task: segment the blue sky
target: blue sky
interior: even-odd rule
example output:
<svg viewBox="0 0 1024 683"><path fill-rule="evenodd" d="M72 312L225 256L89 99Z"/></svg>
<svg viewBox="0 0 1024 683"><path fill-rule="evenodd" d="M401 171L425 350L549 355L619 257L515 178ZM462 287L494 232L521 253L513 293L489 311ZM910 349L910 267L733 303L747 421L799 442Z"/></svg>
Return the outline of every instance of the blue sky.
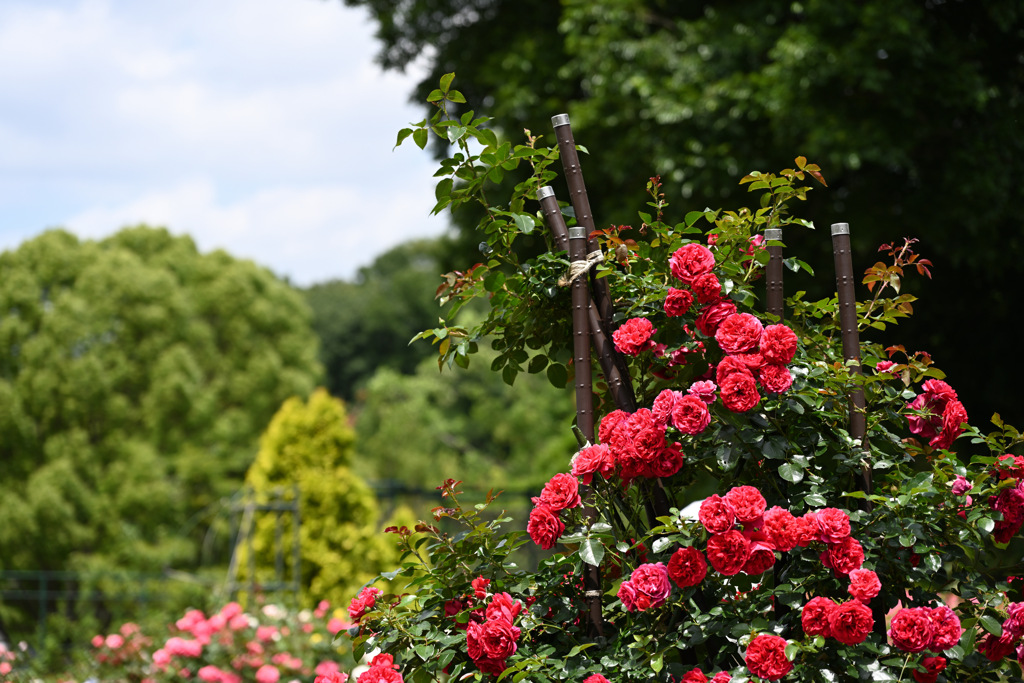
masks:
<svg viewBox="0 0 1024 683"><path fill-rule="evenodd" d="M419 73L384 73L371 61L376 48L367 14L332 0L5 0L0 5L0 250L7 250L50 227L62 226L84 237L101 237L129 224L144 222L193 236L203 251L221 247L238 257L249 258L302 285L338 277L347 278L383 251L411 237L441 234L445 218L431 216L434 162L410 142L392 152L397 130L424 116L407 100Z"/></svg>

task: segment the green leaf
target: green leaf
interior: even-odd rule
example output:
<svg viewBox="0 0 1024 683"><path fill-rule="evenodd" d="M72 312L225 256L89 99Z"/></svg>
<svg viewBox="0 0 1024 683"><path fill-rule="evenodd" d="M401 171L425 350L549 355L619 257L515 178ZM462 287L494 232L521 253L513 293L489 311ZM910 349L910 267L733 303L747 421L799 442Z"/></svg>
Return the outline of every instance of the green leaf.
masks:
<svg viewBox="0 0 1024 683"><path fill-rule="evenodd" d="M548 366L549 358L545 355L537 355L532 358L528 366L528 372L532 374L538 373Z"/></svg>
<svg viewBox="0 0 1024 683"><path fill-rule="evenodd" d="M800 652L801 649L799 645L795 643L788 643L785 648L784 653L787 659L791 661L794 661L796 657Z"/></svg>
<svg viewBox="0 0 1024 683"><path fill-rule="evenodd" d="M452 102L457 103L466 103L466 98L460 91L456 90L452 90L447 93L447 99Z"/></svg>
<svg viewBox="0 0 1024 683"><path fill-rule="evenodd" d="M434 656L435 650L433 646L426 644L419 644L414 649L416 653L423 661L427 661Z"/></svg>
<svg viewBox="0 0 1024 683"><path fill-rule="evenodd" d="M451 72L443 75L440 79L439 86L440 84L440 90L445 93L448 93L451 84L455 76L455 72Z"/></svg>
<svg viewBox="0 0 1024 683"><path fill-rule="evenodd" d="M912 535L903 534L899 536L899 543L904 547L909 548L913 546L917 539Z"/></svg>
<svg viewBox="0 0 1024 683"><path fill-rule="evenodd" d="M465 126L449 126L446 130L447 137L452 144L460 140L465 136L467 129Z"/></svg>
<svg viewBox="0 0 1024 683"><path fill-rule="evenodd" d="M820 494L810 494L804 498L804 503L810 507L824 507L826 504L826 499Z"/></svg>
<svg viewBox="0 0 1024 683"><path fill-rule="evenodd" d="M588 538L580 544L579 552L581 559L588 564L594 566L599 566L605 554L605 549L603 544L600 540L592 538Z"/></svg>
<svg viewBox="0 0 1024 683"><path fill-rule="evenodd" d="M399 131L397 137L395 148L401 145L404 140L409 136L413 134L413 129L409 128L406 128Z"/></svg>
<svg viewBox="0 0 1024 683"><path fill-rule="evenodd" d="M524 234L529 234L533 231L535 224L533 217L529 215L516 213L517 214L513 214L513 220L518 231Z"/></svg>
<svg viewBox="0 0 1024 683"><path fill-rule="evenodd" d="M436 102L441 100L444 98L444 94L438 89L434 89L427 97L427 102Z"/></svg>
<svg viewBox="0 0 1024 683"><path fill-rule="evenodd" d="M995 637L1000 637L1003 631L1002 626L999 621L989 615L984 615L980 617L979 622L984 629Z"/></svg>
<svg viewBox="0 0 1024 683"><path fill-rule="evenodd" d="M655 673L659 673L662 669L664 665L663 657L663 653L658 653L651 661L651 667Z"/></svg>
<svg viewBox="0 0 1024 683"><path fill-rule="evenodd" d="M803 471L799 468L790 463L783 463L778 469L779 474L784 480L794 484L799 482L803 479L804 475Z"/></svg>
<svg viewBox="0 0 1024 683"><path fill-rule="evenodd" d="M421 150L425 148L427 142L428 136L428 128L421 128L413 131L413 139L415 143Z"/></svg>
<svg viewBox="0 0 1024 683"><path fill-rule="evenodd" d="M991 534L995 526L995 521L987 517L983 517L978 520L977 524L980 529L987 534Z"/></svg>
<svg viewBox="0 0 1024 683"><path fill-rule="evenodd" d="M547 378L552 385L557 388L565 388L568 380L568 374L565 366L559 363L551 363L547 369Z"/></svg>

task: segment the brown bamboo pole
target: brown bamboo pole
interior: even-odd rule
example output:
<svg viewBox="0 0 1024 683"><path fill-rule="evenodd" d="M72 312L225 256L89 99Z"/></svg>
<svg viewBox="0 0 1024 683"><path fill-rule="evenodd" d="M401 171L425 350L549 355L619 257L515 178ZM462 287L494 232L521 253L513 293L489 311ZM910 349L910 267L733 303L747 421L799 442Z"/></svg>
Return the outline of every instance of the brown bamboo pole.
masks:
<svg viewBox="0 0 1024 683"><path fill-rule="evenodd" d="M784 318L783 285L783 246L773 246L769 244L767 248L769 259L766 269L767 292L766 301L767 312L778 317L780 321ZM782 231L779 227L764 230L764 235L767 242L782 241Z"/></svg>
<svg viewBox="0 0 1024 683"><path fill-rule="evenodd" d="M616 363L616 352L613 344L601 325L597 312L591 301L587 308L588 321L594 349L617 408L629 412L635 412L636 407L632 384L628 376L624 377L620 365ZM543 217L558 249L568 251L569 233L555 197L555 190L548 185L538 189L536 196L541 206Z"/></svg>
<svg viewBox="0 0 1024 683"><path fill-rule="evenodd" d="M849 223L836 223L831 226L835 264L843 356L853 373L861 374L859 339ZM865 446L866 430L866 403L863 390L859 388L850 393L850 436ZM872 487L871 471L869 465L863 465L861 476L861 485L864 492L870 495Z"/></svg>

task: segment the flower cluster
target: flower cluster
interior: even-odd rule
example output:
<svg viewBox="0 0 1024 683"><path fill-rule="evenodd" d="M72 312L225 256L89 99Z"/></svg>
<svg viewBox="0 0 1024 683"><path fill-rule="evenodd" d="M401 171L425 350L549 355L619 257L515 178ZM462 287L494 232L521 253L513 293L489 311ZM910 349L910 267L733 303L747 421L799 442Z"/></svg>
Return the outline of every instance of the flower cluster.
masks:
<svg viewBox="0 0 1024 683"><path fill-rule="evenodd" d="M404 679L398 670L398 666L394 662L392 655L382 653L374 656L370 663L369 668L358 676L357 683L403 683ZM333 679L325 676L322 680L319 676L313 683L336 683ZM337 683L344 683L343 680Z"/></svg>
<svg viewBox="0 0 1024 683"><path fill-rule="evenodd" d="M979 645L978 650L993 662L999 661L1015 651L1018 661L1024 662L1024 602L1009 603L1007 610L1007 616L1002 624L1002 631L1000 636L989 634L983 642Z"/></svg>
<svg viewBox="0 0 1024 683"><path fill-rule="evenodd" d="M514 623L523 607L522 603L507 593L500 593L494 595L484 611L484 621L471 621L466 629L467 649L470 657L480 670L486 673L500 674L506 667L506 659L516 652L520 630Z"/></svg>
<svg viewBox="0 0 1024 683"><path fill-rule="evenodd" d="M1010 539L1018 533L1024 523L1024 456L1016 456L1009 454L1005 454L998 459L999 468L997 474L1000 480L1012 479L1016 482L1015 486L1002 489L998 494L989 498L989 506L1002 515L1002 519L996 521L993 536L998 543L1008 543Z"/></svg>
<svg viewBox="0 0 1024 683"><path fill-rule="evenodd" d="M749 644L745 656L745 662L748 668L754 675L767 680L779 680L793 669L793 663L786 657L785 650L787 643L785 639L777 635L761 634L754 637Z"/></svg>
<svg viewBox="0 0 1024 683"><path fill-rule="evenodd" d="M909 427L911 432L927 440L930 446L937 449L948 449L956 438L963 432L963 424L967 422L968 416L964 407L957 397L956 391L947 383L936 379L928 379L922 385L923 392L915 397L906 407L915 413L908 416Z"/></svg>
<svg viewBox="0 0 1024 683"><path fill-rule="evenodd" d="M376 597L383 593L380 589L373 586L366 586L360 592L350 603L348 610L349 617L353 623L359 623L360 619L370 610L374 609L376 602Z"/></svg>

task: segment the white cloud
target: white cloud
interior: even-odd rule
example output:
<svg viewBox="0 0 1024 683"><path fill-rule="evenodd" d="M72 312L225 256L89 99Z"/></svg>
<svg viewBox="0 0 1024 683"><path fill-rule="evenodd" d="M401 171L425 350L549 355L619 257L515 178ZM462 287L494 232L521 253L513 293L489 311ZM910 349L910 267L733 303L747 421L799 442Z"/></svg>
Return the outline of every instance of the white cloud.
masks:
<svg viewBox="0 0 1024 683"><path fill-rule="evenodd" d="M366 16L332 0L9 0L0 9L0 249L13 247L30 232L59 224L90 235L108 234L126 223L149 222L194 235L201 247L222 247L239 256L251 257L300 282L353 275L354 269L408 236L440 233L442 219L431 219L433 162L415 147L391 152L397 130L424 115L406 102L417 75L383 74L371 61L376 48ZM377 220L372 231L359 228Z"/></svg>

